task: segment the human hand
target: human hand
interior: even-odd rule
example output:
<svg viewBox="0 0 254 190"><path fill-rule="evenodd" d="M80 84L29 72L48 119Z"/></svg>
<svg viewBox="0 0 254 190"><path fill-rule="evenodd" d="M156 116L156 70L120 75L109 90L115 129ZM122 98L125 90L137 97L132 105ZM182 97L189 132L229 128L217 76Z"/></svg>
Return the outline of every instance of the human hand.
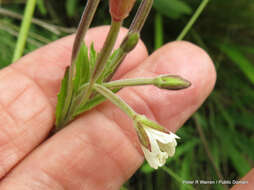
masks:
<svg viewBox="0 0 254 190"><path fill-rule="evenodd" d="M0 71L0 101L1 105L0 120L0 179L1 177L0 190L27 189L39 190L44 189L65 189L86 190L118 189L137 169L141 165L143 158L135 131L132 126L132 121L116 107L109 102L104 103L95 109L84 114L58 133L47 140L48 134L54 123L54 112L61 80L63 76L65 67L70 63L71 51L74 37L70 36L48 45L24 57L14 64ZM157 121L174 132L191 116L204 101L213 88L216 76L212 62L208 55L201 49L187 42L174 42L164 46L149 57L144 46L141 41L134 51L130 53L115 75L114 79L153 76L167 73L180 75L193 83L190 88L180 91L166 91L150 86L126 88L120 91L119 95L137 112ZM94 41L96 49L101 49L109 27L99 27L90 30L85 41L89 44ZM120 35L122 39L126 32L123 28Z"/></svg>

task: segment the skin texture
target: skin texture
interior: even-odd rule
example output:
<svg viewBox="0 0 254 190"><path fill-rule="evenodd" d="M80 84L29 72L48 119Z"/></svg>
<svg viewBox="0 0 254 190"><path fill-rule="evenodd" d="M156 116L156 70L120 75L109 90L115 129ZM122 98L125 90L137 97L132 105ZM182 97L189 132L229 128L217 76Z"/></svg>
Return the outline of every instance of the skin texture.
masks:
<svg viewBox="0 0 254 190"><path fill-rule="evenodd" d="M57 101L56 97L65 68L70 63L71 53L74 36L69 36L48 45L24 57L10 66L0 71L0 179L0 190L7 190L17 189L22 190L34 190L49 189L60 190L64 189L87 190L117 190L136 171L143 161L143 157L131 120L121 111L109 102L104 103L93 110L81 116L67 127L48 139L46 138L54 123L54 110ZM187 42L174 42L166 45L148 57L147 51L143 43L139 42L138 46L128 56L115 75L113 79L153 76L160 74L178 74L192 82L192 86L188 89L180 91L171 91L161 90L151 86L126 88L119 92L120 96L139 113L157 121L174 132L197 110L212 90L215 84L216 74L211 59L203 50L194 45ZM101 47L109 28L105 26L92 29L88 32L86 40L88 46L93 40L98 51ZM122 28L117 45L119 45L127 31Z"/></svg>
<svg viewBox="0 0 254 190"><path fill-rule="evenodd" d="M253 190L254 184L254 169L252 169L247 175L240 180L241 181L247 181L247 184L238 184L234 186L231 190ZM236 181L238 181L237 179Z"/></svg>

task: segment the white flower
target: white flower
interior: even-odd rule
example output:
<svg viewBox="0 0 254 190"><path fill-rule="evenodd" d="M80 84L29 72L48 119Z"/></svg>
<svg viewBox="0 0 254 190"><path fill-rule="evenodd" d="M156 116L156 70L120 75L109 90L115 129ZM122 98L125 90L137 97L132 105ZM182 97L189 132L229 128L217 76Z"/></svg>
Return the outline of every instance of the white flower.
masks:
<svg viewBox="0 0 254 190"><path fill-rule="evenodd" d="M143 145L141 143L141 147L144 153L144 155L147 161L152 168L157 169L165 164L168 157L172 157L173 156L175 152L175 148L177 145L176 139L180 139L179 138L178 136L171 132L169 134L155 129L150 128L150 127L143 124L143 127L149 140L150 148L150 150Z"/></svg>

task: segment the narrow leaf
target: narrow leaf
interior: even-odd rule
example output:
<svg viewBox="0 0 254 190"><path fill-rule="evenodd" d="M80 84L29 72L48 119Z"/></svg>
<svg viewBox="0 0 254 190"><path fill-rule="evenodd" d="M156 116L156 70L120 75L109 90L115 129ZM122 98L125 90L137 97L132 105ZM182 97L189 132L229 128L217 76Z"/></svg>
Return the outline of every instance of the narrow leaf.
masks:
<svg viewBox="0 0 254 190"><path fill-rule="evenodd" d="M120 49L116 49L118 50L115 50L109 58L107 62L106 67L103 72L102 75L103 76L98 79L98 83L102 82L106 79L115 71L115 67L117 67L113 64L115 63L119 60L116 59L118 59L118 55L120 51Z"/></svg>
<svg viewBox="0 0 254 190"><path fill-rule="evenodd" d="M90 49L90 70L92 71L95 65L97 57L97 53L95 49L94 50L94 45L92 42Z"/></svg>
<svg viewBox="0 0 254 190"><path fill-rule="evenodd" d="M76 73L74 81L74 88L75 92L77 92L80 86L84 83L88 81L90 72L90 68L89 63L90 65L88 58L88 50L84 43L82 43L81 47L75 62L76 68Z"/></svg>
<svg viewBox="0 0 254 190"><path fill-rule="evenodd" d="M75 117L81 114L86 111L90 110L103 102L106 101L106 98L103 96L99 94L100 95L97 95L86 103L85 105L82 105L79 107L74 115ZM119 91L121 89L113 89L112 91L115 93Z"/></svg>
<svg viewBox="0 0 254 190"><path fill-rule="evenodd" d="M220 50L226 54L232 61L232 62L236 64L239 68L245 75L250 81L253 85L254 83L254 66L244 55L241 51L234 46L230 45L222 44L219 45Z"/></svg>
<svg viewBox="0 0 254 190"><path fill-rule="evenodd" d="M56 109L56 126L58 126L60 121L63 116L62 115L62 111L64 106L67 93L68 80L69 76L69 67L67 67L65 73L63 80L62 80L60 92L58 94L58 99Z"/></svg>
<svg viewBox="0 0 254 190"><path fill-rule="evenodd" d="M83 52L84 50L83 65L81 68L81 85L86 83L86 81L87 83L90 77L90 73L91 75L90 70L91 64L89 60L88 53L88 49L85 45L84 43L83 45L84 49Z"/></svg>
<svg viewBox="0 0 254 190"><path fill-rule="evenodd" d="M162 14L170 18L177 19L183 15L188 15L192 13L192 9L191 8L188 4L183 1L177 0L157 0L154 2L154 6L157 11Z"/></svg>

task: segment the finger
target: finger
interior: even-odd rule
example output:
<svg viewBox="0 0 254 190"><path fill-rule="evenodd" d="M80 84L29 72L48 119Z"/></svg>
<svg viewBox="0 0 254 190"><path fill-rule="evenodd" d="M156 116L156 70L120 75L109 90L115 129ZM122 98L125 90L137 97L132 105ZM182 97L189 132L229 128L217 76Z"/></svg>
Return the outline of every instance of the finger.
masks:
<svg viewBox="0 0 254 190"><path fill-rule="evenodd" d="M116 107L109 103L105 104L81 117L73 122L66 128L58 133L37 149L15 169L10 174L2 183L0 187L4 190L7 186L15 189L16 186L31 189L91 189L95 190L104 189L119 189L120 185L128 178L129 178L140 165L143 159L137 147L137 138L132 126L132 121ZM176 92L170 91L158 91L156 88L148 86L141 89L135 88L125 89L119 93L136 111L142 114L144 113L155 119L157 117L161 123L170 122L169 129L176 130L202 103L211 91L214 85L215 79L215 73L213 65L210 59L205 52L190 43L182 42L177 42L167 45L159 50L150 57L141 65L126 75L126 77L143 76L151 76L166 72L180 74L192 82L192 87L185 90ZM167 114L161 113L160 109L167 112ZM150 99L157 102L155 105ZM171 119L176 122L174 124Z"/></svg>
<svg viewBox="0 0 254 190"><path fill-rule="evenodd" d="M238 182L236 179L235 184L238 184L234 186L233 187L231 190L253 190L254 184L254 169L252 169L249 173L240 180Z"/></svg>
<svg viewBox="0 0 254 190"><path fill-rule="evenodd" d="M56 102L56 96L60 86L60 82L63 76L66 65L68 65L70 61L71 52L74 36L70 36L65 38L44 47L24 57L14 64L0 71L0 158L0 179L26 155L46 138L48 133L53 126L54 118L54 109ZM87 38L87 44L91 43L93 37L96 50L101 49L109 27L98 27L88 31ZM131 53L128 58L130 62L125 61L126 70L136 64L147 56L147 52L141 41L136 49ZM120 33L119 43L126 33L126 29L122 29ZM123 67L121 72L126 72Z"/></svg>

